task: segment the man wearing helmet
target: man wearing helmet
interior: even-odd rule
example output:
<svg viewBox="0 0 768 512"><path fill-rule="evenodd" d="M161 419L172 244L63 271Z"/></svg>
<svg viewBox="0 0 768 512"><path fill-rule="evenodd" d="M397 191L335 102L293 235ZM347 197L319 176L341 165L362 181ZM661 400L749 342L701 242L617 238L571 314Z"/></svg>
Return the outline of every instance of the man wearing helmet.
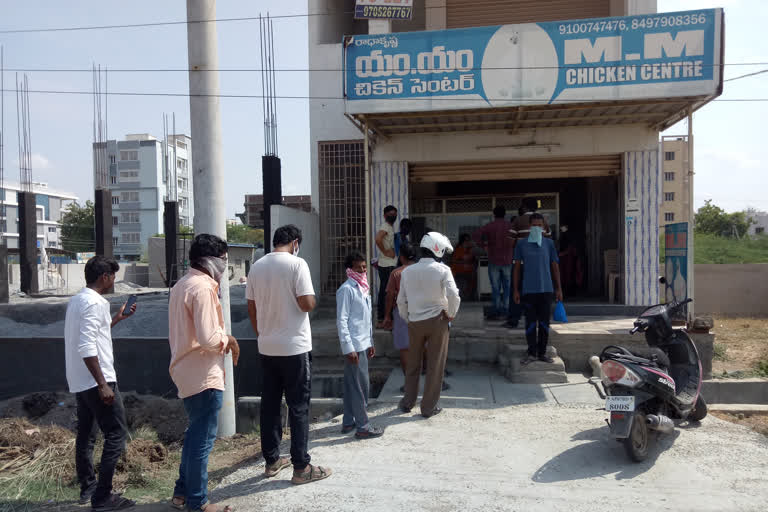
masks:
<svg viewBox="0 0 768 512"><path fill-rule="evenodd" d="M428 418L443 411L438 405L447 356L449 333L449 325L458 311L460 303L459 292L449 267L440 262L446 252L451 253L453 249L448 238L438 232L429 232L421 240L421 258L418 263L409 266L402 271L400 287L397 300L398 312L408 324L409 343L404 396L399 405L402 412L410 412L416 402L418 393L423 354L426 346L427 363L427 372L421 404L421 414Z"/></svg>

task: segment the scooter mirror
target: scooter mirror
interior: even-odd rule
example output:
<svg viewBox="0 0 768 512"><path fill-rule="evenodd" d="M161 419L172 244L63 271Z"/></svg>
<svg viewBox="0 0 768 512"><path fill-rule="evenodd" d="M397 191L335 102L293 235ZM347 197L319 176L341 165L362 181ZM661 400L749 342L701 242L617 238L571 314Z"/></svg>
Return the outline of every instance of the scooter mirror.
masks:
<svg viewBox="0 0 768 512"><path fill-rule="evenodd" d="M666 284L667 282L665 277L664 276L660 276L659 279L659 283L662 284Z"/></svg>

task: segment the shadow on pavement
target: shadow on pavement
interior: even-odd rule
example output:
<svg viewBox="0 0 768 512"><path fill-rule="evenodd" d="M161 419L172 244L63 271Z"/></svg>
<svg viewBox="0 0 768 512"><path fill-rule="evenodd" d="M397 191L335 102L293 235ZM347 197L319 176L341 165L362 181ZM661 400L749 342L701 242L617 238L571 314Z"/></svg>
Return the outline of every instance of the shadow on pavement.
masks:
<svg viewBox="0 0 768 512"><path fill-rule="evenodd" d="M531 479L538 483L551 483L594 478L615 475L616 480L632 479L648 471L663 452L670 448L680 433L676 430L670 434L657 437L651 446L649 457L644 462L636 463L629 458L622 444L611 436L606 426L581 432L572 437L572 441L590 441L570 448L556 456L539 468Z"/></svg>

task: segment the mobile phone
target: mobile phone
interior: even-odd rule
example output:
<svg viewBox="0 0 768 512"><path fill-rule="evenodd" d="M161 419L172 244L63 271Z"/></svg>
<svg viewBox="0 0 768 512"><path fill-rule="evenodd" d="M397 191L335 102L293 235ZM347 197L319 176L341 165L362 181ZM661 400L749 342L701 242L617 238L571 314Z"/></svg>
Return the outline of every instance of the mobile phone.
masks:
<svg viewBox="0 0 768 512"><path fill-rule="evenodd" d="M132 306L136 303L137 299L137 295L133 294L135 295L131 295L126 303L123 313L124 316L130 316L134 313L131 310Z"/></svg>

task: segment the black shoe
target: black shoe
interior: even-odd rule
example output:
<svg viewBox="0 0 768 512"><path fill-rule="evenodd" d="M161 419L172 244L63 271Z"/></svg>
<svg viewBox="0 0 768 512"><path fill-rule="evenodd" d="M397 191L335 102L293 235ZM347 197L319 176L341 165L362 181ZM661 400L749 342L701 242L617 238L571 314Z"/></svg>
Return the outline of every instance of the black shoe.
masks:
<svg viewBox="0 0 768 512"><path fill-rule="evenodd" d="M554 359L545 355L540 355L542 356L538 356L538 360L543 362L550 363L554 363Z"/></svg>
<svg viewBox="0 0 768 512"><path fill-rule="evenodd" d="M382 428L378 427L371 426L368 430L364 431L359 431L355 434L355 438L360 439L367 439L379 437L383 435L384 431Z"/></svg>
<svg viewBox="0 0 768 512"><path fill-rule="evenodd" d="M401 405L398 405L398 410L402 413L410 413L412 409L411 408L407 408Z"/></svg>
<svg viewBox="0 0 768 512"><path fill-rule="evenodd" d="M92 510L95 512L107 512L127 509L135 506L136 502L123 497L118 493L112 493L102 504L92 504Z"/></svg>
<svg viewBox="0 0 768 512"><path fill-rule="evenodd" d="M427 414L422 413L423 418L430 418L439 414L444 410L440 407L435 407L431 413Z"/></svg>
<svg viewBox="0 0 768 512"><path fill-rule="evenodd" d="M85 505L89 503L97 487L97 483L94 482L89 488L84 491L81 491L80 496L78 502L79 505Z"/></svg>
<svg viewBox="0 0 768 512"><path fill-rule="evenodd" d="M519 321L514 321L508 320L501 326L506 327L512 329L518 328L519 324Z"/></svg>
<svg viewBox="0 0 768 512"><path fill-rule="evenodd" d="M447 383L444 381L443 380L442 387L442 391L446 391L452 388L451 387L448 383Z"/></svg>
<svg viewBox="0 0 768 512"><path fill-rule="evenodd" d="M453 372L448 370L449 369L445 369L444 372L445 376L452 376L453 374Z"/></svg>
<svg viewBox="0 0 768 512"><path fill-rule="evenodd" d="M528 354L521 360L520 364L524 366L525 366L537 360L537 357L530 354Z"/></svg>
<svg viewBox="0 0 768 512"><path fill-rule="evenodd" d="M341 433L343 434L347 434L351 432L355 429L355 425L350 425L352 426L342 426Z"/></svg>

